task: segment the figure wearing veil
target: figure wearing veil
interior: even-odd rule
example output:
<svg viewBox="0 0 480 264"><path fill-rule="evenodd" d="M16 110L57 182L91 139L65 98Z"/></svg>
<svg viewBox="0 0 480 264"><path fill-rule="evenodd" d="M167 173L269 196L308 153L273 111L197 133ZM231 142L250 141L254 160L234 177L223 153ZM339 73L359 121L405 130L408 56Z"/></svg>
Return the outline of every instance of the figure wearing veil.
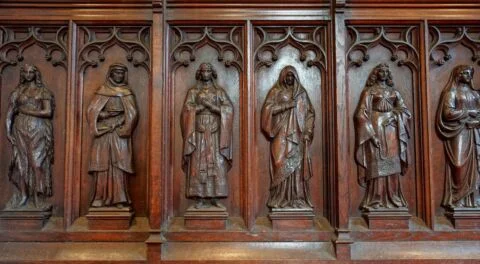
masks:
<svg viewBox="0 0 480 264"><path fill-rule="evenodd" d="M445 186L442 204L446 209L451 209L465 207L475 207L479 206L478 187L478 180L480 173L480 168L479 164L480 156L480 95L474 88L472 82L474 71L473 67L465 65L459 65L453 69L449 80L442 93L437 112L437 129L439 133L444 140L444 145L446 157L446 165Z"/></svg>
<svg viewBox="0 0 480 264"><path fill-rule="evenodd" d="M127 188L127 176L134 173L133 160L132 135L137 123L138 113L134 95L128 84L128 70L126 66L122 64L113 64L109 68L105 83L97 90L88 108L87 119L91 132L94 136L91 151L89 167L89 171L95 178L95 189L92 207L114 206L122 207L131 203Z"/></svg>
<svg viewBox="0 0 480 264"><path fill-rule="evenodd" d="M312 173L309 152L309 147L313 138L314 120L315 113L305 88L301 84L297 72L293 66L286 66L282 70L277 81L269 91L262 108L261 117L261 126L267 137L271 142L270 149L270 174L271 178L270 195L267 204L269 208L313 208L310 198L308 181L312 177Z"/></svg>

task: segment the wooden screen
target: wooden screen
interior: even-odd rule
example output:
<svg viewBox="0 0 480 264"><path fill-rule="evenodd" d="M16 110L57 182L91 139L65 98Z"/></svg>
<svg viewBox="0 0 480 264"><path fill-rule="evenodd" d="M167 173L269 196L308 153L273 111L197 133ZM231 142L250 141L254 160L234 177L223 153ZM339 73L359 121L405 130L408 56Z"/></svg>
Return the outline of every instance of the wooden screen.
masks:
<svg viewBox="0 0 480 264"><path fill-rule="evenodd" d="M333 260L352 261L401 261L408 263L442 259L479 260L480 218L480 94L480 5L474 0L451 1L301 0L293 1L261 0L158 0L93 1L71 0L22 1L6 0L0 2L0 133L1 143L0 245L6 253L0 253L0 261L21 262L77 262L76 253L85 255L85 261L122 261L126 263L177 263L233 261L241 262L314 263ZM33 248L29 254L20 254L22 248Z"/></svg>

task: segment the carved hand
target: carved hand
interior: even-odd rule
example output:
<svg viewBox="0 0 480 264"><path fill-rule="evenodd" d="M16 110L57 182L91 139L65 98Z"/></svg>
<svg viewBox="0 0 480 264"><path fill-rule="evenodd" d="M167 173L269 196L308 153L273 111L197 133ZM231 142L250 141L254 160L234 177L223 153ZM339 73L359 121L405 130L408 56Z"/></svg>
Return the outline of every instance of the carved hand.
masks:
<svg viewBox="0 0 480 264"><path fill-rule="evenodd" d="M467 128L475 128L479 127L480 123L480 120L470 120L472 121L468 121L466 124Z"/></svg>
<svg viewBox="0 0 480 264"><path fill-rule="evenodd" d="M479 112L477 109L473 109L471 110L467 110L469 116L474 118L478 116Z"/></svg>
<svg viewBox="0 0 480 264"><path fill-rule="evenodd" d="M109 112L105 111L101 111L99 114L99 118L101 119L105 119L105 118L109 117Z"/></svg>
<svg viewBox="0 0 480 264"><path fill-rule="evenodd" d="M20 106L18 109L19 112L27 115L32 115L32 110L29 109L24 106Z"/></svg>
<svg viewBox="0 0 480 264"><path fill-rule="evenodd" d="M213 107L211 102L207 99L209 98L204 97L200 97L199 100L200 104L205 107L211 109L213 108L211 107Z"/></svg>
<svg viewBox="0 0 480 264"><path fill-rule="evenodd" d="M202 92L201 91L198 95L197 99L200 104L207 106L208 102L209 103L208 99L209 99L207 94L206 94Z"/></svg>
<svg viewBox="0 0 480 264"><path fill-rule="evenodd" d="M383 126L387 126L393 123L395 123L396 119L396 118L392 116L392 117L387 118L389 119L384 120L382 124Z"/></svg>
<svg viewBox="0 0 480 264"><path fill-rule="evenodd" d="M17 144L16 143L15 138L10 134L12 133L8 133L7 138L9 142L13 145Z"/></svg>
<svg viewBox="0 0 480 264"><path fill-rule="evenodd" d="M291 102L287 103L287 107L290 109L291 108L295 108L297 104L296 100L292 100Z"/></svg>
<svg viewBox="0 0 480 264"><path fill-rule="evenodd" d="M296 101L289 101L291 102L284 103L279 105L281 109L281 112L283 112L291 109L296 107Z"/></svg>
<svg viewBox="0 0 480 264"><path fill-rule="evenodd" d="M214 107L211 102L206 99L205 99L203 103L203 105L210 109L212 109Z"/></svg>
<svg viewBox="0 0 480 264"><path fill-rule="evenodd" d="M375 136L373 137L371 138L373 139L371 139L373 143L376 148L380 148L380 143L379 139Z"/></svg>
<svg viewBox="0 0 480 264"><path fill-rule="evenodd" d="M307 144L311 141L311 136L312 138L311 134L305 134L303 137L304 142Z"/></svg>
<svg viewBox="0 0 480 264"><path fill-rule="evenodd" d="M206 107L204 107L206 106L202 104L198 104L197 106L196 104L196 111L199 112L203 111Z"/></svg>

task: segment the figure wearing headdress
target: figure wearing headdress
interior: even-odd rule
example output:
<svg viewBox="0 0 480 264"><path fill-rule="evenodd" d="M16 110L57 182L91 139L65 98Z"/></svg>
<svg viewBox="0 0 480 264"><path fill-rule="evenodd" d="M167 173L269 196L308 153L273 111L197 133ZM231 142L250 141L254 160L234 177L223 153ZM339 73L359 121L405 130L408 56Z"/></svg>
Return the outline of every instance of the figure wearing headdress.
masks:
<svg viewBox="0 0 480 264"><path fill-rule="evenodd" d="M122 207L131 203L127 188L129 175L134 173L133 158L132 135L137 123L138 117L138 112L134 95L128 84L128 70L126 66L122 64L113 64L109 68L105 83L98 88L88 108L87 119L89 125L90 131L94 136L91 149L90 160L88 170L95 178L95 188L93 200L91 206L94 207L113 206Z"/></svg>
<svg viewBox="0 0 480 264"><path fill-rule="evenodd" d="M474 73L473 67L465 65L459 65L453 69L448 82L442 92L437 112L436 123L438 132L444 140L444 145L446 157L446 165L445 186L442 206L447 209L451 209L465 207L476 207L480 205L479 196L479 184L480 168L479 164L480 158L480 96L478 91L474 89L472 81Z"/></svg>
<svg viewBox="0 0 480 264"><path fill-rule="evenodd" d="M309 181L312 176L311 164L309 150L313 137L314 121L315 113L308 95L305 89L301 84L297 72L293 66L286 66L282 70L277 81L269 91L263 105L261 113L261 126L270 143L270 174L271 178L270 195L267 204L269 208L312 208L309 189Z"/></svg>

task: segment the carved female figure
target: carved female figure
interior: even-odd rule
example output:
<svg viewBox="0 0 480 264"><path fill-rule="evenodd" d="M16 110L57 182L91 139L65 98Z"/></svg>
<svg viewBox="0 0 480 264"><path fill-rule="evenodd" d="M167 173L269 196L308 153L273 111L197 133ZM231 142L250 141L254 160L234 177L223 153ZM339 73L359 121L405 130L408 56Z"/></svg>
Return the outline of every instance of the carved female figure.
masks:
<svg viewBox="0 0 480 264"><path fill-rule="evenodd" d="M202 63L196 73L197 84L188 90L184 103L181 118L181 127L184 141L183 158L183 169L187 176L186 191L186 196L196 200L195 208L204 208L212 205L220 207L217 199L227 197L228 193L227 178L227 172L231 169L232 155L233 109L232 103L224 89L217 85L214 80L218 76L211 63Z"/></svg>
<svg viewBox="0 0 480 264"><path fill-rule="evenodd" d="M109 68L105 83L97 90L88 108L87 118L91 132L94 136L91 151L89 167L89 172L95 176L96 181L92 207L115 206L120 208L131 203L127 188L127 176L134 173L133 160L132 135L137 123L138 117L138 113L134 95L131 89L128 85L128 70L126 66L122 64L112 64Z"/></svg>
<svg viewBox="0 0 480 264"><path fill-rule="evenodd" d="M437 130L444 140L444 145L446 156L446 166L445 189L442 204L445 208L450 209L461 207L475 207L479 205L478 196L478 188L480 148L480 95L474 88L472 82L474 71L473 67L464 65L459 65L453 69L449 80L442 93L437 113Z"/></svg>
<svg viewBox="0 0 480 264"><path fill-rule="evenodd" d="M404 102L400 93L394 86L391 72L387 64L378 64L371 72L362 93L355 115L356 148L355 153L356 162L366 170L359 174L359 182L361 186L366 187L365 194L360 206L364 210L387 208L396 208L407 207L407 203L403 195L399 176L404 175L408 165L407 150L409 135L408 120L412 116Z"/></svg>
<svg viewBox="0 0 480 264"><path fill-rule="evenodd" d="M52 169L54 146L52 120L54 108L54 95L42 82L41 74L36 66L26 64L20 70L20 82L10 96L10 103L7 111L6 122L7 137L13 148L13 155L9 170L9 179L16 187L17 191L8 204L6 208L20 208L26 206L41 209L49 209L51 206L45 202L45 198L52 196Z"/></svg>
<svg viewBox="0 0 480 264"><path fill-rule="evenodd" d="M310 198L308 182L312 175L309 153L309 147L313 138L314 120L315 113L305 88L301 84L294 66L286 66L282 70L277 81L269 91L262 108L261 117L261 126L267 137L271 141L270 152L270 170L271 182L269 199L267 205L271 208L312 208Z"/></svg>

